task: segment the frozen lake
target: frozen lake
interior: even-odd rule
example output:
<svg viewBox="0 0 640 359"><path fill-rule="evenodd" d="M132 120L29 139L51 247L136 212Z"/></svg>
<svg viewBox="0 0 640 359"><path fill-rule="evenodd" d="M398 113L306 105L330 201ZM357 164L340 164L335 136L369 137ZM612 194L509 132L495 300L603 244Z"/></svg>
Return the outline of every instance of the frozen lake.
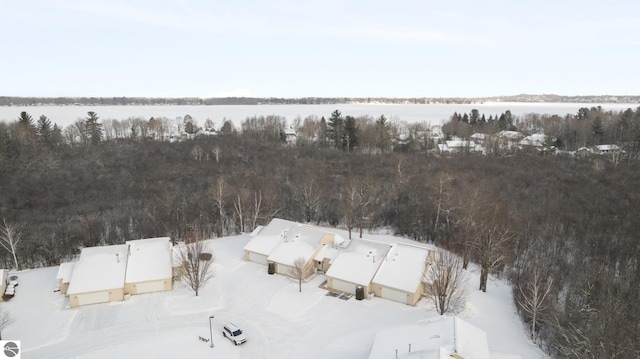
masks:
<svg viewBox="0 0 640 359"><path fill-rule="evenodd" d="M570 103L524 103L488 102L479 104L333 104L311 105L189 105L159 106L0 106L0 121L8 122L15 121L22 111L26 111L35 119L44 114L54 123L63 128L86 116L88 111L95 111L101 119L114 119L121 120L138 117L148 119L152 117L163 117L174 119L188 114L201 125L207 119L211 119L218 129L225 120L230 120L237 126L248 117L274 115L283 116L290 122L298 116L303 119L308 116L329 117L334 110L339 110L342 114L356 117L366 115L377 118L381 115L392 121L403 121L408 123L427 122L432 125L443 124L454 112L469 113L473 108L486 115L497 115L509 109L514 115L519 116L529 113L552 114L564 115L577 113L580 107L591 107L599 105L608 110L624 110L628 108L635 109L640 104L604 103L600 104Z"/></svg>

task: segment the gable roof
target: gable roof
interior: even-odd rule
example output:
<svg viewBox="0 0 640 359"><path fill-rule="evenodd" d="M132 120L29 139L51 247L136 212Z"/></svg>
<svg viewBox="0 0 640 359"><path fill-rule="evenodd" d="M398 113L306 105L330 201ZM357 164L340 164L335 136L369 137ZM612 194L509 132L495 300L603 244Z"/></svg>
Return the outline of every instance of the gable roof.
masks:
<svg viewBox="0 0 640 359"><path fill-rule="evenodd" d="M397 327L379 331L376 336L368 359L386 358L393 357L397 350L398 358L416 357L428 359L452 358L452 354L457 354L464 359L490 359L490 354L487 339L485 332L456 317L439 316L425 321L421 321L415 324ZM411 343L411 353L408 353L408 343Z"/></svg>
<svg viewBox="0 0 640 359"><path fill-rule="evenodd" d="M415 294L423 280L426 261L430 251L428 248L418 246L402 244L393 244L390 250L384 258L372 282L377 284Z"/></svg>
<svg viewBox="0 0 640 359"><path fill-rule="evenodd" d="M283 241L285 236L289 229L297 225L297 223L277 218L274 218L268 225L261 229L257 235L255 235L251 241L245 245L244 250L264 255L268 255Z"/></svg>
<svg viewBox="0 0 640 359"><path fill-rule="evenodd" d="M80 258L73 268L72 277L67 293L70 295L80 293L100 291L124 287L125 276L127 265L128 244L116 245L83 248L81 252Z"/></svg>
<svg viewBox="0 0 640 359"><path fill-rule="evenodd" d="M159 237L157 238L151 238L127 241L126 244L129 245L129 251L125 283L132 283L172 278L172 249L170 237Z"/></svg>
<svg viewBox="0 0 640 359"><path fill-rule="evenodd" d="M72 275L73 269L75 265L75 262L64 262L60 264L59 269L57 273L56 279L62 280L62 283L69 283Z"/></svg>
<svg viewBox="0 0 640 359"><path fill-rule="evenodd" d="M315 251L321 244L324 237L331 234L326 232L303 225L298 225L289 229L287 233L284 237L268 256L268 260L288 265L292 265L296 259L301 257L308 261Z"/></svg>
<svg viewBox="0 0 640 359"><path fill-rule="evenodd" d="M524 137L519 143L520 145L527 146L543 147L545 144L547 140L548 136L547 136L543 134L535 134Z"/></svg>
<svg viewBox="0 0 640 359"><path fill-rule="evenodd" d="M361 285L368 286L382 262L391 245L385 243L363 239L353 239L345 249L337 256L328 270L325 276L354 283Z"/></svg>

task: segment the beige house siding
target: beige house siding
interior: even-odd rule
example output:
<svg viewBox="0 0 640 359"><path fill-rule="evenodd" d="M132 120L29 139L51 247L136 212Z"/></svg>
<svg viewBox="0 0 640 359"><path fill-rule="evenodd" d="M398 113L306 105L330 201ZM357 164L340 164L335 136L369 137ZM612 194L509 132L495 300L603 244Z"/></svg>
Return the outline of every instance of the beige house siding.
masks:
<svg viewBox="0 0 640 359"><path fill-rule="evenodd" d="M124 301L124 288L117 288L112 290L104 291L99 292L108 292L108 302L120 301ZM84 295L89 295L95 293L100 293L98 292L89 292L85 293L81 293L73 294L69 295L70 307L80 307L80 297ZM97 304L99 303L94 303Z"/></svg>
<svg viewBox="0 0 640 359"><path fill-rule="evenodd" d="M329 245L330 245L334 244L335 238L335 234L329 233L328 233L321 239L320 244Z"/></svg>
<svg viewBox="0 0 640 359"><path fill-rule="evenodd" d="M374 283L371 284L372 293L377 297L393 300L391 298L383 296L384 289L390 289L395 291L404 292L406 295L406 301L401 303L413 306L421 299L424 290L424 284L420 282L420 284L415 292L408 292L404 291L394 288Z"/></svg>
<svg viewBox="0 0 640 359"><path fill-rule="evenodd" d="M336 288L336 283L335 285L334 280L339 281L345 283L351 284L356 288L361 285L359 284L339 279L335 279L331 277L327 277L327 287L331 290L339 292L343 292L343 290ZM369 293L370 293L370 285L366 285L366 286L363 285L365 295ZM355 290L355 288L353 292L349 291L348 292L348 293L356 295Z"/></svg>
<svg viewBox="0 0 640 359"><path fill-rule="evenodd" d="M259 253L247 250L243 251L245 252L244 258L245 260L260 264L267 265L268 259L267 261L268 256L264 254Z"/></svg>
<svg viewBox="0 0 640 359"><path fill-rule="evenodd" d="M315 272L317 267L316 262L314 259L323 248L324 246L323 244L319 244L309 258L307 260L304 267L305 273L308 273L307 277L311 274ZM292 266L274 261L275 265L275 273L291 276L291 270ZM244 258L248 260L248 255L249 257L247 250ZM330 235L326 235L324 238L323 239ZM331 238L334 236L330 234Z"/></svg>
<svg viewBox="0 0 640 359"><path fill-rule="evenodd" d="M155 280L141 282L129 283L125 283L124 289L124 293L127 294L135 295L139 294L137 288L139 284L148 283L153 283L162 281L163 283L163 287L162 291L171 291L172 289L172 279L168 278L167 279ZM148 293L150 292L146 292L144 293Z"/></svg>
<svg viewBox="0 0 640 359"><path fill-rule="evenodd" d="M61 279L59 279L59 285L60 293L66 296L69 285L69 282L63 282L63 280Z"/></svg>

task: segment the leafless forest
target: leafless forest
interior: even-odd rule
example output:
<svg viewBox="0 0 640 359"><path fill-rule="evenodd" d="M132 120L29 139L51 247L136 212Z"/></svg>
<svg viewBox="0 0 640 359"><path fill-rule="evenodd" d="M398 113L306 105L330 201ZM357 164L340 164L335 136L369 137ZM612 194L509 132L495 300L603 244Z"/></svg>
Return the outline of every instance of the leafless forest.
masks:
<svg viewBox="0 0 640 359"><path fill-rule="evenodd" d="M105 124L93 113L74 129L59 129L46 124L46 118L35 121L21 117L12 123L0 123L0 216L3 220L3 241L8 228L21 239L12 252L3 250L0 259L4 268L15 268L14 255L21 269L55 265L78 254L82 246L123 243L127 240L156 236L169 236L175 240L215 237L247 232L275 217L349 229L353 236L366 235L369 230L383 228L418 241L432 243L460 254L466 266L473 262L481 268L481 277L499 276L512 281L516 303L535 341L556 358L640 358L640 178L638 156L640 133L640 110L611 113L593 107L567 117L536 115L514 120L507 114L494 119L476 114L457 114L443 128L445 134L465 138L474 132L494 133L502 129L518 129L526 134L543 131L554 136L552 145L563 150L614 142L626 151L621 157L595 156L584 159L564 157L544 151L495 151L484 155L467 153L443 156L434 151L436 143L424 135L419 123L402 129L381 119L343 117L336 112L327 119L294 120L298 134L297 145L285 145L285 121L276 117L247 119L238 130L227 122L216 136L197 136L171 142L149 129L154 120L128 121L119 136L114 133L114 123ZM395 141L404 130L411 141ZM182 129L195 134L196 127ZM477 288L487 291L482 281Z"/></svg>

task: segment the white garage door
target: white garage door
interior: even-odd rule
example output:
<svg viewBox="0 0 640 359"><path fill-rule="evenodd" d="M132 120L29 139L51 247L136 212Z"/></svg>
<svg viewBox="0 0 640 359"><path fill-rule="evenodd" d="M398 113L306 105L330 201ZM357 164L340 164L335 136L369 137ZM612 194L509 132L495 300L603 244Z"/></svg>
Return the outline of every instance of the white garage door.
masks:
<svg viewBox="0 0 640 359"><path fill-rule="evenodd" d="M109 293L106 291L102 292L98 292L82 294L78 294L78 301L79 305L86 305L109 302Z"/></svg>
<svg viewBox="0 0 640 359"><path fill-rule="evenodd" d="M333 279L333 289L339 291L347 293L355 294L356 289L356 285L352 283L341 281L342 280Z"/></svg>
<svg viewBox="0 0 640 359"><path fill-rule="evenodd" d="M164 281L154 281L152 282L148 282L140 283L136 284L136 289L138 294L162 291L164 290Z"/></svg>
<svg viewBox="0 0 640 359"><path fill-rule="evenodd" d="M249 260L260 264L267 265L267 256L251 252L249 252Z"/></svg>
<svg viewBox="0 0 640 359"><path fill-rule="evenodd" d="M382 298L383 298L399 302L405 304L407 303L407 293L402 291L395 290L390 288L382 287L381 290L381 294Z"/></svg>
<svg viewBox="0 0 640 359"><path fill-rule="evenodd" d="M277 270L276 268L277 273L287 275L291 275L291 267L286 265L277 263L276 266Z"/></svg>

